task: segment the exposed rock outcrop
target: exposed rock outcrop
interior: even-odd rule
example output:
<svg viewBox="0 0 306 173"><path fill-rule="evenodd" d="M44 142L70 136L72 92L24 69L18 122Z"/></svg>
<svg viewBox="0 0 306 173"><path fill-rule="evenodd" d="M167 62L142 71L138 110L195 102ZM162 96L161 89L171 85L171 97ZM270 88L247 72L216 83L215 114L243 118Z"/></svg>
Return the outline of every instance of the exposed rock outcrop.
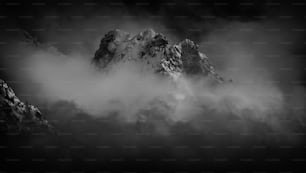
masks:
<svg viewBox="0 0 306 173"><path fill-rule="evenodd" d="M214 83L222 83L224 79L216 73L214 67L209 62L207 57L199 51L199 46L191 40L187 39L176 44L170 44L166 37L163 35L155 32L151 29L147 29L134 36L130 36L128 33L118 30L114 30L107 33L101 41L99 48L96 52L93 61L99 68L105 69L114 64L119 62L134 61L142 64L144 69L171 76L175 79L183 75L190 75L188 76L197 75L208 76Z"/></svg>
<svg viewBox="0 0 306 173"><path fill-rule="evenodd" d="M15 94L12 88L7 85L4 81L0 79L0 132L9 132L13 131L20 132L18 131L27 132L34 132L38 131L40 132L43 130L49 131L53 131L53 128L48 121L44 119L41 113L38 108L30 104L25 103L20 100Z"/></svg>

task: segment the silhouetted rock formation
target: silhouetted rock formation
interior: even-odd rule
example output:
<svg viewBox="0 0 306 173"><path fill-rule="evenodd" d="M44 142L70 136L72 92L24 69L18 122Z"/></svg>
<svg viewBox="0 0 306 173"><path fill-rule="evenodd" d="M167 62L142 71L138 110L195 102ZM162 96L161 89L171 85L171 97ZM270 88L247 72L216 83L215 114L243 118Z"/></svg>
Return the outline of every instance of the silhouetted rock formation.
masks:
<svg viewBox="0 0 306 173"><path fill-rule="evenodd" d="M207 76L213 81L217 83L222 83L224 79L216 73L213 66L209 62L207 57L197 49L199 46L192 41L187 39L176 44L171 45L165 36L155 32L151 29L147 29L132 37L128 33L118 30L114 30L107 33L101 40L99 48L96 52L93 61L98 67L105 69L118 62L135 61L142 64L144 69L171 76L175 79L183 75L190 75L188 76L197 75Z"/></svg>
<svg viewBox="0 0 306 173"><path fill-rule="evenodd" d="M13 131L20 132L18 131L29 132L33 132L45 130L49 131L54 129L53 128L48 121L44 119L41 113L38 108L32 105L22 102L15 94L12 88L7 85L4 81L0 79L0 132L9 132Z"/></svg>

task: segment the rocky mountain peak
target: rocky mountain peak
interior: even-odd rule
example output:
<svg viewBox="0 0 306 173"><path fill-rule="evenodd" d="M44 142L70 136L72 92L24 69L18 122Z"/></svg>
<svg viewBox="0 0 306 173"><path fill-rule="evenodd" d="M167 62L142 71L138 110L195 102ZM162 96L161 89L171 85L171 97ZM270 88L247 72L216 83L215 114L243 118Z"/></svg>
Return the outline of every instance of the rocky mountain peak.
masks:
<svg viewBox="0 0 306 173"><path fill-rule="evenodd" d="M214 82L219 83L223 83L223 78L216 73L214 67L210 64L207 56L199 51L199 45L192 41L187 39L175 44L170 44L167 38L163 34L157 33L151 29L147 29L133 36L130 35L130 34L120 30L113 30L108 32L101 40L99 48L96 52L93 61L100 69L106 69L113 64L120 62L134 61L138 63L142 64L143 69L170 76L175 79L183 75L197 75L210 78Z"/></svg>

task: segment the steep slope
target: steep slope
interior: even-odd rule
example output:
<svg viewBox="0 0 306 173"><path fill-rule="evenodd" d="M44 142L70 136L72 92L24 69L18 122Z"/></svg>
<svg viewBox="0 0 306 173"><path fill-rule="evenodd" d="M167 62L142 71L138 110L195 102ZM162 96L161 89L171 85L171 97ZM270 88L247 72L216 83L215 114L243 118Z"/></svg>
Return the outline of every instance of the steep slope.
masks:
<svg viewBox="0 0 306 173"><path fill-rule="evenodd" d="M48 121L44 119L41 113L38 108L32 105L23 102L17 97L12 89L4 81L0 79L0 131L2 132L19 131L23 131L32 132L44 130L53 130L53 128Z"/></svg>
<svg viewBox="0 0 306 173"><path fill-rule="evenodd" d="M110 66L119 62L122 63L129 61L134 61L141 64L144 70L149 70L154 72L168 75L175 79L176 79L183 75L194 76L194 75L207 76L215 83L222 83L224 79L216 73L213 66L209 62L207 57L199 51L199 46L192 41L187 39L176 44L170 44L166 37L163 35L155 32L151 29L147 29L132 37L128 33L118 30L114 30L107 33L101 41L99 48L96 52L93 61L97 66L103 69L107 69Z"/></svg>

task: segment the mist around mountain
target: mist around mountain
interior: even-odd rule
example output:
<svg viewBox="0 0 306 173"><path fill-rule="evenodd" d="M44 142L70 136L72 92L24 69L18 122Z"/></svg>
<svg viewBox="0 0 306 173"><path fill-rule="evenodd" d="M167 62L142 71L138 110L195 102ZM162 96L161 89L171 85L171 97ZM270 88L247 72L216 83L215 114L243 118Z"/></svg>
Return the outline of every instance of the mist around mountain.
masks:
<svg viewBox="0 0 306 173"><path fill-rule="evenodd" d="M29 102L37 107L45 119L37 119L51 123L58 133L50 135L39 135L42 133L30 133L31 137L12 136L19 133L8 133L3 136L1 146L9 146L3 156L12 157L18 156L21 160L42 156L47 158L46 164L49 168L62 162L61 158L69 163L59 168L65 170L75 163L79 169L87 158L94 163L95 159L110 169L120 169L113 160L119 159L125 164L135 166L135 160L145 157L150 165L147 169L163 164L162 158L175 158L175 164L166 168L179 170L190 167L186 163L197 159L211 165L213 169L222 169L217 162L219 157L226 157L233 161L236 168L245 167L241 164L241 158L258 158L275 157L286 160L288 155L282 155L281 146L293 146L289 153L293 157L303 157L299 149L303 147L303 139L299 133L304 129L303 116L296 107L303 108L303 89L289 91L293 95L289 100L281 84L266 81L274 81L273 69L267 67L248 53L253 50L245 47L226 44L222 41L227 35L212 36L208 39L221 41L218 51L227 53L222 62L223 66L213 66L214 56L206 56L198 44L188 39L176 42L167 39L167 37L152 30L145 30L132 36L120 30L112 30L101 38L93 51L85 51L81 49L66 49L46 43L16 47L12 50L23 54L23 65L29 67L21 73L14 69L12 73L27 81L22 87L30 94ZM239 66L240 71L238 75L229 70L233 66ZM15 150L21 146L34 146L32 150ZM201 170L203 163L198 161L193 168ZM100 164L94 164L85 168L97 170ZM23 167L32 170L33 166L24 162ZM252 70L259 67L267 69L265 71ZM285 162L283 167L291 166L291 162ZM262 152L254 152L254 150L268 148ZM288 74L281 77L291 78L293 74ZM40 169L42 165L36 165L34 169ZM228 35L235 35L234 29ZM254 50L257 54L262 50Z"/></svg>
<svg viewBox="0 0 306 173"><path fill-rule="evenodd" d="M26 58L25 64L29 66L30 70L23 74L25 78L37 85L34 93L40 97L32 101L44 108L48 119L60 118L56 122L60 125L80 113L94 120L114 118L119 122L136 124L140 122L150 124L152 132L164 135L170 134L172 128L181 123L186 123L195 131L203 132L210 128L221 128L221 126L202 126L200 122L210 118L216 118L224 123L223 128L231 131L242 130L250 131L255 130L248 123L262 124L269 131L279 131L285 134L289 127L283 125L281 119L285 117L291 108L285 106L284 95L280 88L272 83L266 83L262 81L268 79L269 75L258 75L254 77L256 81L259 76L264 80L259 80L255 83L243 83L235 78L224 78L219 75L216 68L210 63L211 59L199 50L199 45L188 39L174 43L164 35L156 32L152 29L146 29L134 35L120 30L112 30L108 32L101 38L100 43L95 53L76 51L65 53L56 47L43 43L39 43L22 49ZM228 118L240 120L247 124L228 127L226 122ZM251 78L255 75L250 73L249 77Z"/></svg>

